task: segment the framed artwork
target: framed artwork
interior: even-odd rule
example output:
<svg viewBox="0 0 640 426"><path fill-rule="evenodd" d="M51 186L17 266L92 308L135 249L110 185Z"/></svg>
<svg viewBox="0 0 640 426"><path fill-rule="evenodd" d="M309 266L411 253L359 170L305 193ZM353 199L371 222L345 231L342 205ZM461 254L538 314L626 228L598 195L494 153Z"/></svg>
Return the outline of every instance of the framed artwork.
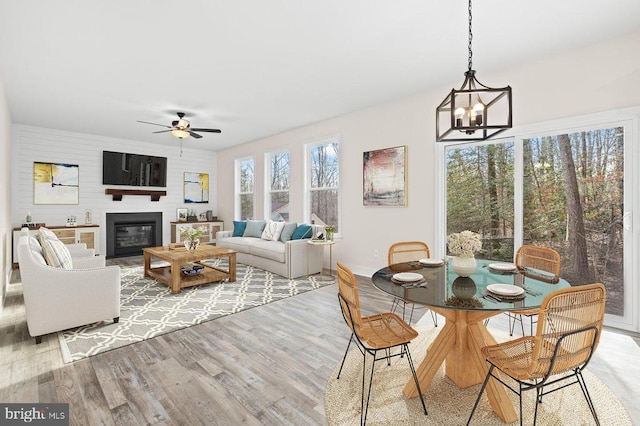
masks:
<svg viewBox="0 0 640 426"><path fill-rule="evenodd" d="M187 221L188 209L186 208L177 208L177 221L180 222L185 222Z"/></svg>
<svg viewBox="0 0 640 426"><path fill-rule="evenodd" d="M209 175L206 173L200 173L184 172L184 203L209 203Z"/></svg>
<svg viewBox="0 0 640 426"><path fill-rule="evenodd" d="M79 166L71 164L34 162L34 204L79 204Z"/></svg>
<svg viewBox="0 0 640 426"><path fill-rule="evenodd" d="M406 186L407 164L407 146L400 146L365 152L363 154L363 206L382 206L403 207L407 207L407 190Z"/></svg>

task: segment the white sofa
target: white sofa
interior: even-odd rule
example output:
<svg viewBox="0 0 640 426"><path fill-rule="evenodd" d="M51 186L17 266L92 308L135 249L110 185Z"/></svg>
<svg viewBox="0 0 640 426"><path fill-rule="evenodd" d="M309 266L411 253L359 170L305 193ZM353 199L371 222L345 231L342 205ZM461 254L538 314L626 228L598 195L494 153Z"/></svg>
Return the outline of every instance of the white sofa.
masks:
<svg viewBox="0 0 640 426"><path fill-rule="evenodd" d="M105 266L105 256L78 257L72 256L73 269L65 269L48 266L43 258L41 245L36 238L22 234L18 243L20 276L22 282L28 329L30 335L36 339L36 343L40 343L43 335L108 319L118 322L120 314L120 266Z"/></svg>
<svg viewBox="0 0 640 426"><path fill-rule="evenodd" d="M291 279L322 272L322 247L308 244L309 239L291 240L285 242L279 241L269 241L254 237L233 237L233 231L221 231L216 234L216 246L231 249L237 251L237 262L260 268Z"/></svg>

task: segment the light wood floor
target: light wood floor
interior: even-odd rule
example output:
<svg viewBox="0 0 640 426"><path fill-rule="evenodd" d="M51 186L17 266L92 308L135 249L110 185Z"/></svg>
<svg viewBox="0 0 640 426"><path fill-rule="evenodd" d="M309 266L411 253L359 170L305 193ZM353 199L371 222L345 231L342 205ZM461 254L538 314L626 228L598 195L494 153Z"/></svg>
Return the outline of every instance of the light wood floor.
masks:
<svg viewBox="0 0 640 426"><path fill-rule="evenodd" d="M10 284L3 316L0 320L0 356L2 372L0 376L0 402L66 402L70 403L71 425L128 425L151 424L190 425L233 425L241 423L260 425L302 425L325 424L323 401L326 382L345 350L349 335L338 307L336 284L330 286L148 340L69 364L63 364L56 335L47 335L37 347L26 328L21 284ZM364 314L384 311L390 308L390 298L372 287L369 279L359 278ZM123 265L142 264L141 256L110 262ZM422 309L415 312L418 318L426 311Z"/></svg>
<svg viewBox="0 0 640 426"><path fill-rule="evenodd" d="M233 425L241 423L260 425L302 425L325 424L323 401L326 382L345 351L349 336L338 306L336 284L309 292L68 364L63 364L56 335L47 335L38 346L28 334L23 305L21 284L11 284L0 326L0 354L2 373L0 380L0 402L66 402L70 404L71 424L82 425L112 424ZM390 299L363 279L361 286L362 308L371 313L390 309ZM118 260L119 264L142 263L141 258Z"/></svg>

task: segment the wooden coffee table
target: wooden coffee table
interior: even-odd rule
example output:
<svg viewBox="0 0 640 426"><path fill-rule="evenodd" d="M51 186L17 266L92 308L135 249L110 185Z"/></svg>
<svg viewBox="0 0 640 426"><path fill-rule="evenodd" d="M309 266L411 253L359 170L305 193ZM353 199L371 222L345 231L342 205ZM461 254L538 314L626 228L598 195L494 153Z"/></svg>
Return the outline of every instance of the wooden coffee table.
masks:
<svg viewBox="0 0 640 426"><path fill-rule="evenodd" d="M227 279L231 282L236 282L236 251L209 245L200 245L196 250L187 250L183 247L174 248L164 247L152 247L143 249L144 261L144 276L149 276L167 285L175 295L183 288ZM198 263L205 267L201 274L190 276L181 273L181 265L190 262ZM227 256L229 265L228 270L218 268L199 261L209 259ZM169 262L169 266L151 268L151 257L154 257Z"/></svg>

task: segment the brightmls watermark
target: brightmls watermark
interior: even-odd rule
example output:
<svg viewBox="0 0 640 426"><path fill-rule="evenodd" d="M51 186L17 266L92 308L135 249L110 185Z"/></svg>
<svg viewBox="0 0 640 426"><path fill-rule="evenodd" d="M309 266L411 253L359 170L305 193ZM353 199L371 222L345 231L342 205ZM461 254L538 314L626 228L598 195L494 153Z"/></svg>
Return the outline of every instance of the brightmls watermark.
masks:
<svg viewBox="0 0 640 426"><path fill-rule="evenodd" d="M4 426L25 425L25 424L43 426L69 426L69 403L12 403L10 404L0 403L0 426Z"/></svg>

